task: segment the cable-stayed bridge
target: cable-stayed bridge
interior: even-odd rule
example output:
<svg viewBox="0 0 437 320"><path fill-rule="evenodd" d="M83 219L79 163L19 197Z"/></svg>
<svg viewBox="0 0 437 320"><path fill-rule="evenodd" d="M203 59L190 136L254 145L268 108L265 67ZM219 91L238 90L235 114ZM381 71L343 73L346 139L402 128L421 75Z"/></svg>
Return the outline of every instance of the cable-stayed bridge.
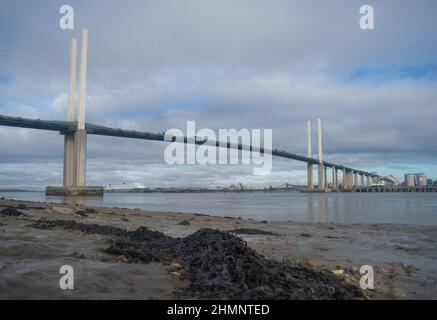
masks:
<svg viewBox="0 0 437 320"><path fill-rule="evenodd" d="M165 141L165 133L146 132L122 129L88 123L85 121L87 92L88 46L88 31L83 29L81 52L78 104L77 113L75 107L76 87L77 59L78 53L77 42L74 38L71 43L70 80L67 119L66 121L46 120L0 115L0 125L5 126L36 129L41 130L58 131L65 137L64 146L64 178L63 189L68 190L87 190L86 179L86 143L88 134L158 141ZM318 165L318 186L317 191L324 191L327 185L327 168L331 168L332 176L332 190L339 190L338 172L342 170L343 176L342 186L344 191L359 186L369 186L373 181L383 178L376 173L372 173L323 160L321 133L321 125L319 119L318 128L318 158L312 158L311 151L310 123L308 123L308 156L301 155L277 149L269 150L241 144L234 144L227 142L226 148L231 149L248 150L253 152L270 153L275 156L307 163L308 190L313 192L313 165ZM196 136L194 143L200 145L205 144L212 145L218 148L224 145L219 141L209 141ZM146 92L137 85L135 81L131 81L129 87L132 92L147 93L154 88ZM184 143L193 143L191 137L184 137ZM120 93L127 100L134 99L125 94ZM175 117L169 111L170 116ZM114 78L109 75L109 79Z"/></svg>

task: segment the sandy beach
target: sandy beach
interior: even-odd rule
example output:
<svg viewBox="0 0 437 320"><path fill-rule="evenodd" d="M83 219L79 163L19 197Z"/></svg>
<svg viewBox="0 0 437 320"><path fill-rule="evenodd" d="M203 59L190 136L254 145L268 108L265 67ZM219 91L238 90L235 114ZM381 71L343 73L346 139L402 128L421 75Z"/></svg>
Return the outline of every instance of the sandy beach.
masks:
<svg viewBox="0 0 437 320"><path fill-rule="evenodd" d="M183 238L205 229L227 231L246 242L249 249L271 261L288 261L303 268L307 272L314 270L322 281L328 273L339 279L338 283L328 277L334 287L342 285L359 288L359 269L361 265L372 265L375 273L375 288L351 297L362 299L437 299L437 227L388 224L338 224L326 223L316 224L287 221L261 221L174 212L152 212L136 209L86 207L78 205L43 203L7 200L3 199L0 203L0 299L160 299L203 298L196 295L181 295L192 283L192 277L184 276L185 264L169 259L146 261L143 256L135 259L131 243L123 243L113 250L114 236L126 231L130 235L141 227L160 232L169 240ZM59 285L59 268L63 265L70 265L74 267L75 290L60 290ZM87 225L112 227L109 232L94 231L85 229ZM116 250L125 250L126 254L116 254ZM67 228L62 221L69 221Z"/></svg>

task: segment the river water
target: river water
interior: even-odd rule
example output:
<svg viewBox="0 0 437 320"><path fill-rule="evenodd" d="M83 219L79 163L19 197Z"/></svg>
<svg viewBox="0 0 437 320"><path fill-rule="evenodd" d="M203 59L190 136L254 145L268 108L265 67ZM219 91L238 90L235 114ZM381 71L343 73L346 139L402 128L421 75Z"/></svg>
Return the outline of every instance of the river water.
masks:
<svg viewBox="0 0 437 320"><path fill-rule="evenodd" d="M335 193L315 194L292 192L281 192L265 193L261 192L247 193L105 193L103 198L71 198L45 196L44 192L0 192L0 198L60 203L73 201L77 203L92 206L98 206L128 208L138 208L155 211L167 211L212 214L210 215L250 218L261 220L274 220L307 222L364 223L390 223L432 225L437 225L437 193Z"/></svg>

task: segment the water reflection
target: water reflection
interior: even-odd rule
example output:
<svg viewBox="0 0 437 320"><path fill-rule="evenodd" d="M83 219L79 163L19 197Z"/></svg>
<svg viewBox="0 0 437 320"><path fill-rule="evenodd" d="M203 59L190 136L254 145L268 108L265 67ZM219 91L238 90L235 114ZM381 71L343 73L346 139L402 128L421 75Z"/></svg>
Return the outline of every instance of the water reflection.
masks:
<svg viewBox="0 0 437 320"><path fill-rule="evenodd" d="M307 204L307 221L313 223L315 222L315 218L314 201L314 194L310 193L309 195L308 193Z"/></svg>
<svg viewBox="0 0 437 320"><path fill-rule="evenodd" d="M103 198L89 197L46 197L43 192L0 192L0 197L11 199L34 201L43 201L76 205L135 208L157 211L195 212L223 216L231 216L264 220L300 221L316 223L321 222L354 223L387 223L437 225L437 193L327 193L321 194L285 192L261 193L228 193L182 194L126 194L119 194L113 193L105 194Z"/></svg>
<svg viewBox="0 0 437 320"><path fill-rule="evenodd" d="M326 217L327 199L324 193L319 196L319 222L323 223L326 222Z"/></svg>
<svg viewBox="0 0 437 320"><path fill-rule="evenodd" d="M74 196L46 196L46 201L49 202L54 202L58 203L61 202L69 205L80 206L98 206L103 205L104 201L104 197L96 197Z"/></svg>

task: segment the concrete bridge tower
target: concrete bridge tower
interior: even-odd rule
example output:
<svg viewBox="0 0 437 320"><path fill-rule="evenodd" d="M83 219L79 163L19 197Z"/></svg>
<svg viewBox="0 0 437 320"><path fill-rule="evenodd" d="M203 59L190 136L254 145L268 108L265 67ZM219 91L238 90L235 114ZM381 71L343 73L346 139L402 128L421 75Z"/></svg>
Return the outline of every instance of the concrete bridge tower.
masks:
<svg viewBox="0 0 437 320"><path fill-rule="evenodd" d="M307 191L312 191L313 189L313 165L310 163L308 163L307 166ZM311 158L312 156L311 135L311 122L309 121L307 121L308 141L308 158Z"/></svg>
<svg viewBox="0 0 437 320"><path fill-rule="evenodd" d="M83 28L82 32L80 69L79 90L79 100L78 109L77 128L62 133L65 135L64 142L64 164L63 187L46 187L46 194L51 195L71 195L75 196L80 195L95 195L99 196L103 195L103 188L95 186L86 186L86 162L87 134L85 125L86 103L87 62L88 62L88 30ZM77 65L77 42L74 38L71 43L70 77L69 96L68 104L67 121L72 122L76 122L75 111L75 97Z"/></svg>
<svg viewBox="0 0 437 320"><path fill-rule="evenodd" d="M78 121L78 126L75 135L76 171L76 186L81 187L86 187L86 150L87 138L85 126L86 100L86 91L87 71L88 49L88 31L84 28L82 32L81 62L80 69L79 100Z"/></svg>
<svg viewBox="0 0 437 320"><path fill-rule="evenodd" d="M325 169L323 163L322 139L321 125L321 121L320 118L316 121L318 121L318 154L319 158L318 173L318 190L320 191L324 191L325 189Z"/></svg>
<svg viewBox="0 0 437 320"><path fill-rule="evenodd" d="M64 164L63 187L72 187L76 185L75 178L76 174L75 167L74 150L75 146L74 137L74 132L65 132L64 137ZM69 95L68 104L67 121L74 122L75 120L75 88L76 80L77 58L77 40L72 38L71 47L70 76L70 80Z"/></svg>

